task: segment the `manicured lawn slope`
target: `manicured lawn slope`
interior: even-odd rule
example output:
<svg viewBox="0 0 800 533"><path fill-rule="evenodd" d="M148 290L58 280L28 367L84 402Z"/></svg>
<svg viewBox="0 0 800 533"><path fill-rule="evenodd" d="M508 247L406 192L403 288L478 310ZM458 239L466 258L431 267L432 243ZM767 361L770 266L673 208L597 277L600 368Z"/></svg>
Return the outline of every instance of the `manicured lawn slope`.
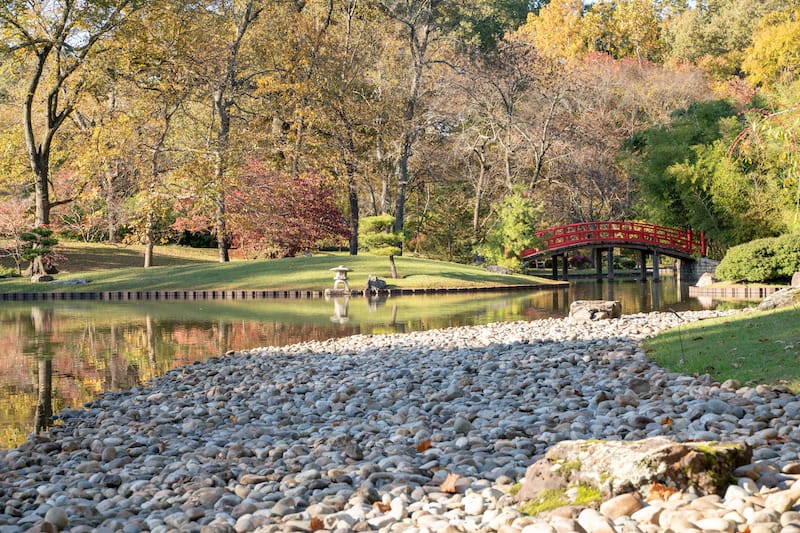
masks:
<svg viewBox="0 0 800 533"><path fill-rule="evenodd" d="M135 257L141 265L141 255L128 249L119 249L117 253L111 253L115 247L92 245L81 254L78 249L70 254L56 280L88 278L89 284L69 286L49 283L32 284L27 279L17 278L0 280L0 293L25 292L76 291L159 290L245 289L260 290L322 290L332 287L333 274L329 269L341 264L351 268L350 285L352 289L363 289L370 274L386 280L390 288L443 288L534 285L551 284L550 280L528 276L491 274L483 268L403 256L396 259L399 274L403 279L391 280L389 258L366 255L353 256L335 253L322 253L313 256L274 260L237 261L223 264L214 262L215 250L192 251L192 256L179 256L180 248L157 249L156 264L170 262L170 266L157 266L147 269L129 264Z"/></svg>
<svg viewBox="0 0 800 533"><path fill-rule="evenodd" d="M743 384L767 384L788 386L796 393L800 393L800 307L790 307L769 311L748 311L729 317L700 321L675 328L645 342L649 357L657 363L673 370L685 373L711 374L716 380L722 382L728 379L737 379Z"/></svg>

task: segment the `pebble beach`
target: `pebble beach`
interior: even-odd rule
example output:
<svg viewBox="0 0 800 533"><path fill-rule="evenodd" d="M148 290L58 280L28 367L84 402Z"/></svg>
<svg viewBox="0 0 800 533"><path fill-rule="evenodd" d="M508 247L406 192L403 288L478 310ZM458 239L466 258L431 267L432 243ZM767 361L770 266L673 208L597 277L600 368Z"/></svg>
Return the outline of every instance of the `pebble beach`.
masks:
<svg viewBox="0 0 800 533"><path fill-rule="evenodd" d="M154 533L193 531L205 533L306 531L461 532L519 533L701 531L800 532L800 405L800 398L785 389L716 382L709 376L690 376L666 370L648 361L640 341L667 328L733 311L700 311L680 313L647 313L594 322L551 319L388 335L362 336L248 350L174 370L148 384L122 393L106 394L81 410L65 411L47 435L33 436L19 448L0 452L0 533L43 531ZM745 442L753 447L753 462L736 470L737 480L721 495L701 495L689 490L654 498L617 497L594 509L568 509L534 517L521 514L513 496L528 467L552 445L563 440L635 440L663 435L679 441L726 440Z"/></svg>

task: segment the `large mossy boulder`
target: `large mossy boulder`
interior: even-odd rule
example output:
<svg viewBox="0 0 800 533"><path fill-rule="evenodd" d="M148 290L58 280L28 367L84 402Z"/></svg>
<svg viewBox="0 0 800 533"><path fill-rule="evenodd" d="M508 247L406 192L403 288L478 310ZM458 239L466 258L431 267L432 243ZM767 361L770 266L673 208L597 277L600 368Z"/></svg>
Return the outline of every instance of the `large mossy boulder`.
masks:
<svg viewBox="0 0 800 533"><path fill-rule="evenodd" d="M734 469L750 462L752 456L751 449L745 443L723 442L675 442L661 436L637 441L563 441L551 447L543 457L527 469L525 479L517 496L519 503L539 498L542 493L568 492L579 487L597 492L603 499L638 490L655 483L680 490L693 486L702 494L721 494L730 483Z"/></svg>

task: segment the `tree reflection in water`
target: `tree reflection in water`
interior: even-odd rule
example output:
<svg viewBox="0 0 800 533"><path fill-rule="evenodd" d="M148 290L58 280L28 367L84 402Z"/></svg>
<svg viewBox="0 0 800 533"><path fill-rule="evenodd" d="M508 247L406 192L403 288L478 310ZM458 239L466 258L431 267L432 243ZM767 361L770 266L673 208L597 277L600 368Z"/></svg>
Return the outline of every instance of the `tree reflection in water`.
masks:
<svg viewBox="0 0 800 533"><path fill-rule="evenodd" d="M53 369L52 362L52 330L54 310L50 308L33 307L30 312L33 334L29 337L30 347L34 354L38 369L37 375L38 379L38 398L34 418L34 431L38 433L44 431L50 427L53 413L52 396Z"/></svg>

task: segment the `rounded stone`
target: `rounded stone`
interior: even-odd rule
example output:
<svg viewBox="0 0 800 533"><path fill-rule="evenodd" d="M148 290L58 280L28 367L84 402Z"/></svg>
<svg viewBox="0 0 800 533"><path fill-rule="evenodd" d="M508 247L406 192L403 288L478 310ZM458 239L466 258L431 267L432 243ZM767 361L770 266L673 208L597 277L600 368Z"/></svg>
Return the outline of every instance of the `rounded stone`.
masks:
<svg viewBox="0 0 800 533"><path fill-rule="evenodd" d="M66 528L69 522L68 516L66 511L58 507L50 507L45 514L44 518L45 522L52 524L60 530L62 530Z"/></svg>
<svg viewBox="0 0 800 533"><path fill-rule="evenodd" d="M641 497L638 493L626 493L612 498L604 502L600 506L600 513L613 521L623 516L630 516L642 508L643 504Z"/></svg>

